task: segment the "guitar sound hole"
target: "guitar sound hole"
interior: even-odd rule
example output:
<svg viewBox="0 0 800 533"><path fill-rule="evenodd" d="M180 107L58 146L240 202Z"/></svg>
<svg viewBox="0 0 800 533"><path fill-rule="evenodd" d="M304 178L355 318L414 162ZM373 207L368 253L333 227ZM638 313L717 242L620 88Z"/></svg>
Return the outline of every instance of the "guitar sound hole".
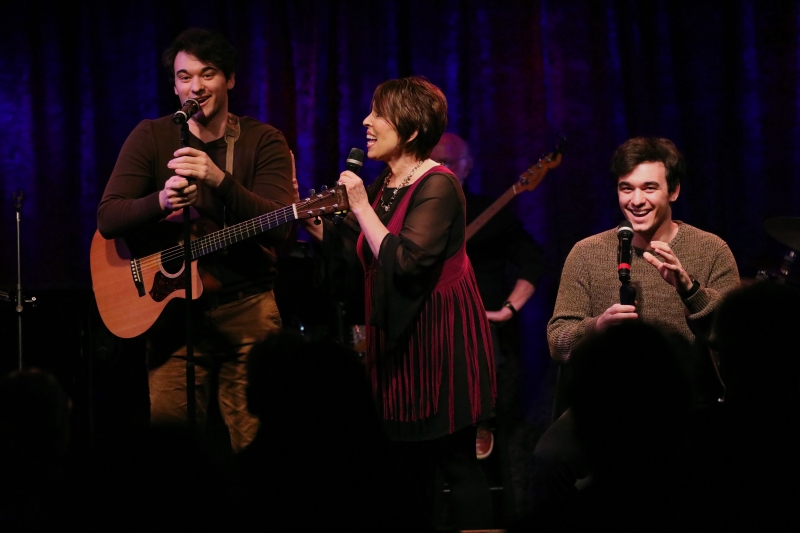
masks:
<svg viewBox="0 0 800 533"><path fill-rule="evenodd" d="M169 276L174 276L178 274L182 271L183 267L183 257L181 256L169 260L164 263L164 258L162 254L162 261L161 265L163 272Z"/></svg>

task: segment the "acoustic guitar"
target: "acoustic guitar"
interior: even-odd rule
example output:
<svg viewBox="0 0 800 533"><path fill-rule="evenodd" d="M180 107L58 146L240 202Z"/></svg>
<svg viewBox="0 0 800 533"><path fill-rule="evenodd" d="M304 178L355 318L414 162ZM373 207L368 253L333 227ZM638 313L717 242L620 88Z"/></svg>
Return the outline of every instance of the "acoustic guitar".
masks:
<svg viewBox="0 0 800 533"><path fill-rule="evenodd" d="M97 230L92 241L90 253L90 265L93 287L100 316L107 327L114 335L123 338L131 338L145 333L155 322L171 299L186 297L183 259L184 249L181 243L143 257L133 257L124 239L105 239ZM190 243L192 262L206 255L247 239L254 237L268 230L295 220L339 213L349 208L345 186L336 186L286 207L193 239ZM202 294L203 286L197 268L192 268L192 299L196 299Z"/></svg>

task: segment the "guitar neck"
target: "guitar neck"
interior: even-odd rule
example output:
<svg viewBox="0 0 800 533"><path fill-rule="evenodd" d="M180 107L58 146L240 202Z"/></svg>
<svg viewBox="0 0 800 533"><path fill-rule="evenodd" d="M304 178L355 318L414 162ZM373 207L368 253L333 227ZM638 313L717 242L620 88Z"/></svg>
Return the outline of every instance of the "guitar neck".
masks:
<svg viewBox="0 0 800 533"><path fill-rule="evenodd" d="M502 209L520 192L517 187L516 183L505 192L467 226L465 235L467 242L476 233L493 217Z"/></svg>
<svg viewBox="0 0 800 533"><path fill-rule="evenodd" d="M264 232L298 218L295 203L283 208L225 228L192 241L191 245L192 261L196 260L201 257L231 245L256 236ZM183 245L179 245L163 252L168 255L175 250L181 250Z"/></svg>

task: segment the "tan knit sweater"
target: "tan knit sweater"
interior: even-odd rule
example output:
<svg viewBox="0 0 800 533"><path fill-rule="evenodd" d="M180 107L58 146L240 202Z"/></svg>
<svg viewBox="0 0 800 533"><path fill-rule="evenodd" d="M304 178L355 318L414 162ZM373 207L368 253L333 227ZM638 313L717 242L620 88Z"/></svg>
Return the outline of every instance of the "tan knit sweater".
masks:
<svg viewBox="0 0 800 533"><path fill-rule="evenodd" d="M672 329L690 341L695 343L695 334L707 334L710 326L710 316L724 294L739 286L740 280L734 258L727 244L717 236L676 220L679 225L678 232L669 244L687 273L700 283L700 289L688 299L682 300L672 285L663 280L656 269L642 258L643 250L635 249L631 267L631 283L637 288L637 312L641 320ZM615 228L587 238L577 243L568 255L563 269L553 316L548 324L547 335L552 359L561 362L568 361L573 347L583 336L593 330L598 317L612 305L619 302L619 281L617 271L617 237Z"/></svg>

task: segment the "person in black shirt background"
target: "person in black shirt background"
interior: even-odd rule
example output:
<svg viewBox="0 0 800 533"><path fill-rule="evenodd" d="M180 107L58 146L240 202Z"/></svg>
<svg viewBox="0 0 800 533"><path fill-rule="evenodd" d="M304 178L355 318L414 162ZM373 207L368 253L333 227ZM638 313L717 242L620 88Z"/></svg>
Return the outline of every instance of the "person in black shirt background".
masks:
<svg viewBox="0 0 800 533"><path fill-rule="evenodd" d="M510 208L506 205L467 241L467 254L473 264L480 293L491 325L497 371L498 395L496 420L479 425L475 451L479 459L487 458L494 448L493 426L498 433L505 479L518 469L510 467L508 447L519 440L524 417L519 390L520 363L519 358L517 314L532 296L545 270L542 249L528 233ZM468 143L456 134L446 131L430 156L451 170L464 186L473 166L473 160ZM471 193L465 185L467 225L494 203L495 198ZM515 454L511 456L519 456L519 461L525 461L524 453ZM505 486L506 494L514 493L510 486ZM519 485L518 493L525 485L521 479ZM524 471L525 465L521 463L519 471Z"/></svg>

